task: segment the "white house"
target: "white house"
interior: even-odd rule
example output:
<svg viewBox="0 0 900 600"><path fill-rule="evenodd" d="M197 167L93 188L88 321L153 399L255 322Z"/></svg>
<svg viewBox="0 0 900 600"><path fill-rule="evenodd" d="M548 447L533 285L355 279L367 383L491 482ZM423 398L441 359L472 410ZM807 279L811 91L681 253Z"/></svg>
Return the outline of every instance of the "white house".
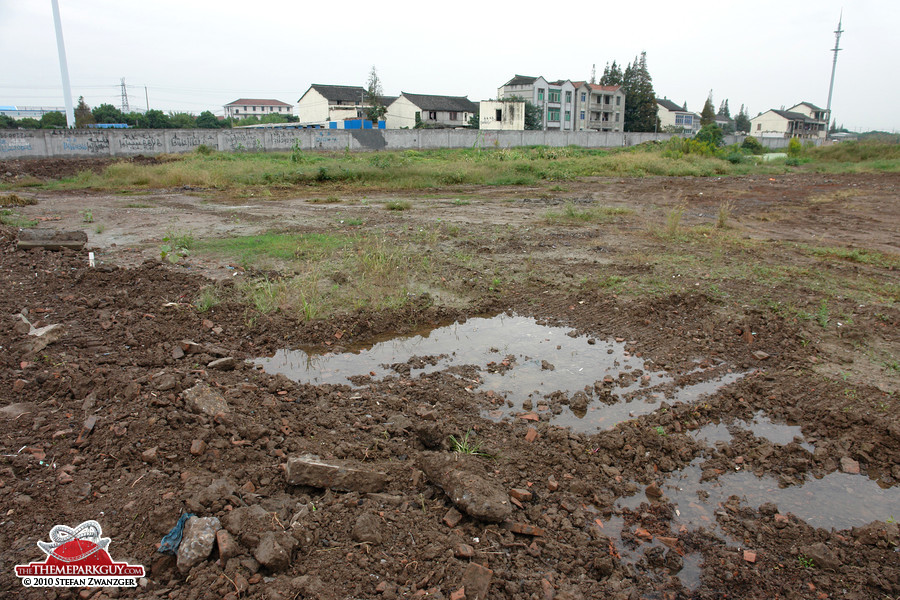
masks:
<svg viewBox="0 0 900 600"><path fill-rule="evenodd" d="M795 138L806 140L824 139L827 133L827 122L813 115L824 117L825 111L807 103L801 103L787 110L770 109L751 119L751 129L750 134L756 137Z"/></svg>
<svg viewBox="0 0 900 600"><path fill-rule="evenodd" d="M686 110L686 106L680 106L665 98L657 98L657 113L660 123L660 127L661 131L678 133L682 135L693 135L699 131L700 127L700 115Z"/></svg>
<svg viewBox="0 0 900 600"><path fill-rule="evenodd" d="M404 92L387 107L386 124L387 129L414 128L418 125L426 127L451 128L469 127L469 119L478 112L478 106L466 97L414 94Z"/></svg>
<svg viewBox="0 0 900 600"><path fill-rule="evenodd" d="M479 106L479 128L483 130L524 130L525 124L525 101L480 101Z"/></svg>
<svg viewBox="0 0 900 600"><path fill-rule="evenodd" d="M247 118L252 116L259 117L275 114L287 116L292 114L293 106L278 100L270 99L249 99L243 98L224 105L225 113L225 117L239 119Z"/></svg>
<svg viewBox="0 0 900 600"><path fill-rule="evenodd" d="M313 84L298 101L297 108L297 115L301 124L321 124L331 121L338 121L367 118L367 111L370 107L366 100L367 91L363 87L352 86ZM387 106L397 98L384 96L381 100L383 106Z"/></svg>
<svg viewBox="0 0 900 600"><path fill-rule="evenodd" d="M619 85L607 86L585 82L575 82L575 130L593 130L607 132L622 132L624 127L625 94Z"/></svg>

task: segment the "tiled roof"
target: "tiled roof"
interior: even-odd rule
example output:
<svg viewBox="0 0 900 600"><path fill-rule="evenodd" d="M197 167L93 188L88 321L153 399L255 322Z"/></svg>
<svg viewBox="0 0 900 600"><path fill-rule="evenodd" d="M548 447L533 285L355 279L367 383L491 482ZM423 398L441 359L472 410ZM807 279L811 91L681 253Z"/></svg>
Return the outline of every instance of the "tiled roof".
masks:
<svg viewBox="0 0 900 600"><path fill-rule="evenodd" d="M240 105L273 106L292 106L292 105L278 100L270 99L250 99L242 98L225 105L225 106Z"/></svg>
<svg viewBox="0 0 900 600"><path fill-rule="evenodd" d="M618 92L622 87L617 85L608 86L597 84L589 84L589 87L594 90L601 91Z"/></svg>
<svg viewBox="0 0 900 600"><path fill-rule="evenodd" d="M363 87L358 86L325 85L321 84L312 84L309 90L315 90L330 102L344 102L358 104L362 104L365 97L366 91Z"/></svg>
<svg viewBox="0 0 900 600"><path fill-rule="evenodd" d="M789 120L800 121L808 121L813 122L816 120L811 118L804 114L795 112L787 111L784 110L770 109L775 113L784 118Z"/></svg>
<svg viewBox="0 0 900 600"><path fill-rule="evenodd" d="M473 113L478 111L478 106L466 97L462 97L431 95L413 94L402 92L401 96L406 98L421 110L436 111L466 112Z"/></svg>
<svg viewBox="0 0 900 600"><path fill-rule="evenodd" d="M811 103L803 101L794 106L798 106L805 105L815 111L821 111L825 110L821 108L816 106Z"/></svg>
<svg viewBox="0 0 900 600"><path fill-rule="evenodd" d="M517 74L510 80L501 87L510 86L515 86L530 85L536 81L537 77L523 76Z"/></svg>
<svg viewBox="0 0 900 600"><path fill-rule="evenodd" d="M658 105L670 111L681 112L687 112L684 108L667 99L663 99L657 98L656 101Z"/></svg>

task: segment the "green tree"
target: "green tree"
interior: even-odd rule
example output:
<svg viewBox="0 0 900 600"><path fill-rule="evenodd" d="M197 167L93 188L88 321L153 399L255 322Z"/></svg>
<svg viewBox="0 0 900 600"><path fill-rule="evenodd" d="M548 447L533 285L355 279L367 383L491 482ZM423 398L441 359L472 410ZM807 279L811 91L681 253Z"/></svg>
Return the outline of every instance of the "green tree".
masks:
<svg viewBox="0 0 900 600"><path fill-rule="evenodd" d="M366 110L366 117L374 124L381 120L387 112L387 108L383 105L383 89L375 66L373 65L368 79L365 96Z"/></svg>
<svg viewBox="0 0 900 600"><path fill-rule="evenodd" d="M96 123L125 123L125 116L119 109L107 102L96 107L92 110L92 114Z"/></svg>
<svg viewBox="0 0 900 600"><path fill-rule="evenodd" d="M196 118L196 125L198 128L215 129L220 127L219 121L211 111L204 111Z"/></svg>
<svg viewBox="0 0 900 600"><path fill-rule="evenodd" d="M80 96L77 105L74 110L75 122L75 128L84 128L88 125L94 124L96 122L90 108L85 101L83 96Z"/></svg>
<svg viewBox="0 0 900 600"><path fill-rule="evenodd" d="M468 120L468 127L474 129L480 129L480 110L474 113Z"/></svg>
<svg viewBox="0 0 900 600"><path fill-rule="evenodd" d="M67 120L64 114L57 111L45 113L40 120L40 127L44 129L52 129L67 128Z"/></svg>
<svg viewBox="0 0 900 600"><path fill-rule="evenodd" d="M191 129L196 127L196 118L191 114L183 112L170 112L168 116L172 127L182 129Z"/></svg>
<svg viewBox="0 0 900 600"><path fill-rule="evenodd" d="M161 129L172 128L173 126L168 116L160 110L153 109L145 112L139 119L139 127L154 129Z"/></svg>
<svg viewBox="0 0 900 600"><path fill-rule="evenodd" d="M541 130L543 127L543 112L542 108L526 100L525 103L525 111L524 115L525 123L525 130Z"/></svg>
<svg viewBox="0 0 900 600"><path fill-rule="evenodd" d="M717 112L717 116L722 116L727 118L731 118L730 111L728 104L728 99L725 99L720 105L719 109Z"/></svg>
<svg viewBox="0 0 900 600"><path fill-rule="evenodd" d="M659 122L657 114L658 110L653 87L646 60L646 52L641 52L640 57L636 57L634 63L629 63L623 74L622 83L622 89L625 94L624 125L625 131L632 132L652 132L658 130Z"/></svg>
<svg viewBox="0 0 900 600"><path fill-rule="evenodd" d="M41 128L41 121L30 117L19 119L18 126L25 129L37 129Z"/></svg>
<svg viewBox="0 0 900 600"><path fill-rule="evenodd" d="M617 85L621 86L623 83L623 72L614 59L611 66L608 62L604 69L604 71L600 79L600 85L609 86Z"/></svg>
<svg viewBox="0 0 900 600"><path fill-rule="evenodd" d="M716 123L710 123L710 124L703 126L698 132L695 137L695 140L706 143L713 147L718 147L722 145L723 139L723 131Z"/></svg>
<svg viewBox="0 0 900 600"><path fill-rule="evenodd" d="M0 129L14 129L18 127L16 121L11 116L5 115L0 114Z"/></svg>
<svg viewBox="0 0 900 600"><path fill-rule="evenodd" d="M713 102L712 90L711 89L700 115L701 119L700 120L701 128L714 123L716 114Z"/></svg>
<svg viewBox="0 0 900 600"><path fill-rule="evenodd" d="M747 109L745 109L743 104L741 104L741 109L734 118L734 130L740 133L750 133L750 115L747 114Z"/></svg>

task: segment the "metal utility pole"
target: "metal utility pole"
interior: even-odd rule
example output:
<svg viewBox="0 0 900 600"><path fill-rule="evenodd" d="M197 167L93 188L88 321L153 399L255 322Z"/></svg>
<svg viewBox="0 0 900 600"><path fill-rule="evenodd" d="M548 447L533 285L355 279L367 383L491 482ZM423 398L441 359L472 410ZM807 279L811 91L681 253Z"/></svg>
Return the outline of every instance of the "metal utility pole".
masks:
<svg viewBox="0 0 900 600"><path fill-rule="evenodd" d="M67 128L75 128L75 120L73 103L69 79L66 56L58 4L58 0L51 0L55 26L60 66L64 97L66 112Z"/></svg>
<svg viewBox="0 0 900 600"><path fill-rule="evenodd" d="M125 80L124 76L121 80L121 111L126 114L130 112Z"/></svg>
<svg viewBox="0 0 900 600"><path fill-rule="evenodd" d="M841 27L842 21L842 11L841 11L837 30L834 32L836 36L835 46L832 50L834 54L832 71L829 89L826 111L828 119L829 127L831 123L831 109L832 97L835 74L838 53L841 49L839 45L840 38L843 31Z"/></svg>

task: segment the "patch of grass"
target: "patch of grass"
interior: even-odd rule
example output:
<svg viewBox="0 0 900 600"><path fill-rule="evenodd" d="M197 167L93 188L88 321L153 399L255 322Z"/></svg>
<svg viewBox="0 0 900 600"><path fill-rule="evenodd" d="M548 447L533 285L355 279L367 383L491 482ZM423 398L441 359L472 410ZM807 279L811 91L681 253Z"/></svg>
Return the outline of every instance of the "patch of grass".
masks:
<svg viewBox="0 0 900 600"><path fill-rule="evenodd" d="M797 247L810 254L818 257L845 260L862 264L868 264L891 269L900 268L900 256L882 253L877 251L860 248L824 247L820 247L803 244L798 244Z"/></svg>
<svg viewBox="0 0 900 600"><path fill-rule="evenodd" d="M408 200L399 199L397 200L391 200L386 202L384 206L386 210L393 211L403 211L408 210L412 208L412 203Z"/></svg>
<svg viewBox="0 0 900 600"><path fill-rule="evenodd" d="M733 204L729 199L721 203L717 215L716 227L719 229L723 229L727 228L729 219L733 210Z"/></svg>
<svg viewBox="0 0 900 600"><path fill-rule="evenodd" d="M82 221L85 223L94 223L94 218L92 210L87 209L82 211Z"/></svg>
<svg viewBox="0 0 900 600"><path fill-rule="evenodd" d="M203 287L194 303L194 305L199 312L203 313L220 304L222 301L219 295L218 289L214 286L207 285Z"/></svg>
<svg viewBox="0 0 900 600"><path fill-rule="evenodd" d="M123 206L123 208L140 209L149 208L153 208L154 206L150 204L142 203L128 203Z"/></svg>
<svg viewBox="0 0 900 600"><path fill-rule="evenodd" d="M311 203L339 203L343 201L336 195L331 195L325 198L311 198L306 200L306 202Z"/></svg>
<svg viewBox="0 0 900 600"><path fill-rule="evenodd" d="M685 210L685 205L680 205L671 209L667 215L665 232L667 236L672 237L676 236L680 229L680 223Z"/></svg>
<svg viewBox="0 0 900 600"><path fill-rule="evenodd" d="M95 233L100 234L104 233L104 232L106 228L104 224L98 224L95 228Z"/></svg>
<svg viewBox="0 0 900 600"><path fill-rule="evenodd" d="M550 210L545 213L544 218L548 223L553 224L561 223L576 224L605 223L611 222L622 216L628 215L634 213L631 209L620 207L596 206L590 206L581 208L571 202L567 202L563 207L561 211Z"/></svg>
<svg viewBox="0 0 900 600"><path fill-rule="evenodd" d="M34 227L38 224L37 220L29 219L20 215L9 209L0 209L0 223L11 227L20 228L29 228Z"/></svg>
<svg viewBox="0 0 900 600"><path fill-rule="evenodd" d="M450 437L451 448L453 452L479 456L490 457L491 455L481 450L482 442L472 439L472 430L469 430L459 439L452 435Z"/></svg>
<svg viewBox="0 0 900 600"><path fill-rule="evenodd" d="M452 202L453 205L458 206L464 206L469 205L472 203L470 201L461 199L459 198L455 198Z"/></svg>
<svg viewBox="0 0 900 600"><path fill-rule="evenodd" d="M0 207L22 206L35 205L37 204L37 200L29 197L24 197L13 193L11 194L6 194L0 195Z"/></svg>
<svg viewBox="0 0 900 600"><path fill-rule="evenodd" d="M798 555L798 562L801 568L810 569L815 568L815 562L810 558L802 554Z"/></svg>

